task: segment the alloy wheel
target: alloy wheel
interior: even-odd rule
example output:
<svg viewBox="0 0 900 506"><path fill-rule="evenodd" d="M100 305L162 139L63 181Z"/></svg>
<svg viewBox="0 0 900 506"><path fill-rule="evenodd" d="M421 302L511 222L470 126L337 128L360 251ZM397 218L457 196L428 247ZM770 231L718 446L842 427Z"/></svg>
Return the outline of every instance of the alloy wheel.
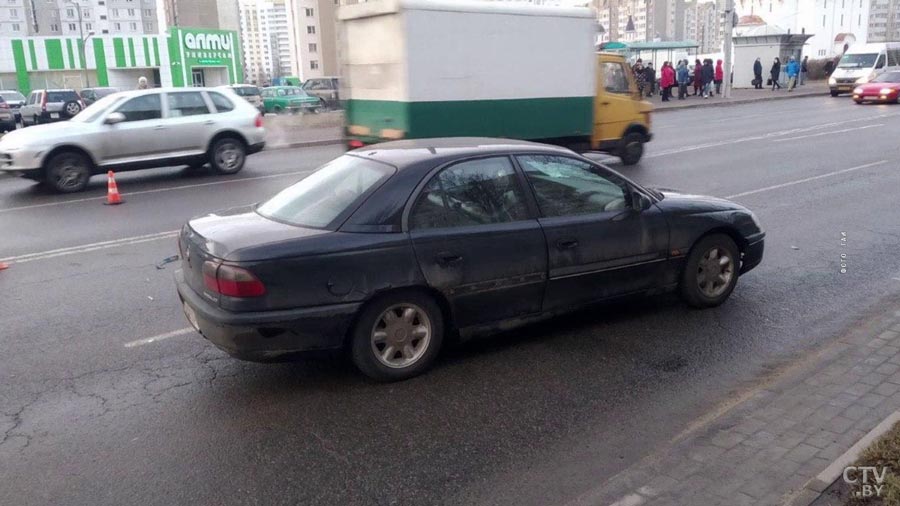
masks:
<svg viewBox="0 0 900 506"><path fill-rule="evenodd" d="M700 290L703 295L710 298L714 298L718 297L727 290L730 285L735 274L735 263L728 251L720 247L713 247L706 251L700 260L698 267L697 283Z"/></svg>
<svg viewBox="0 0 900 506"><path fill-rule="evenodd" d="M405 303L392 306L385 310L378 318L371 332L371 349L378 361L385 366L393 368L404 368L412 365L424 356L430 344L433 331L432 323L424 310L417 305Z"/></svg>
<svg viewBox="0 0 900 506"><path fill-rule="evenodd" d="M233 171L239 168L243 164L244 153L242 147L237 142L229 140L224 142L219 145L215 153L217 166L226 172Z"/></svg>

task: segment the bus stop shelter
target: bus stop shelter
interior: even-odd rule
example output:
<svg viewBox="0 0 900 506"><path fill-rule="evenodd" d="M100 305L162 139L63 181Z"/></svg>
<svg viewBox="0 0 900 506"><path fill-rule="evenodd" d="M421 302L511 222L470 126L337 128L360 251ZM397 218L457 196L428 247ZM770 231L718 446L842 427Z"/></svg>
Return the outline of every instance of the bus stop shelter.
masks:
<svg viewBox="0 0 900 506"><path fill-rule="evenodd" d="M675 62L676 60L686 58L691 55L696 55L700 44L690 40L682 41L662 41L634 42L626 43L626 48L622 50L628 60L633 61L640 58L646 62L651 61L655 68L659 68L663 61Z"/></svg>

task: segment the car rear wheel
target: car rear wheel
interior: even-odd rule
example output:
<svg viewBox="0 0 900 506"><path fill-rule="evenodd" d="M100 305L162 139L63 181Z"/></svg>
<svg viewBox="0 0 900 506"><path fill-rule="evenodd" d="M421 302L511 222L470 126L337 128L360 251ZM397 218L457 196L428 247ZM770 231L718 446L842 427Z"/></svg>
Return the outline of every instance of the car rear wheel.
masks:
<svg viewBox="0 0 900 506"><path fill-rule="evenodd" d="M233 137L224 137L216 141L212 146L210 160L212 166L215 171L220 174L234 174L238 172L243 168L246 158L246 149L242 141Z"/></svg>
<svg viewBox="0 0 900 506"><path fill-rule="evenodd" d="M831 91L830 93L832 97L837 97L839 96L839 92L835 91Z"/></svg>
<svg viewBox="0 0 900 506"><path fill-rule="evenodd" d="M57 191L63 193L72 193L81 191L85 189L92 174L92 167L90 162L87 157L80 153L74 152L64 152L53 156L47 164L46 177L46 182Z"/></svg>
<svg viewBox="0 0 900 506"><path fill-rule="evenodd" d="M72 100L65 103L63 107L63 111L66 117L73 117L80 113L82 109L81 104L76 101Z"/></svg>
<svg viewBox="0 0 900 506"><path fill-rule="evenodd" d="M432 365L442 345L444 330L441 310L432 298L419 292L411 291L392 294L379 298L364 308L352 332L351 356L354 363L364 374L378 381L397 381L411 378L424 372Z"/></svg>
<svg viewBox="0 0 900 506"><path fill-rule="evenodd" d="M680 289L682 297L689 305L699 308L715 307L723 303L730 295L736 285L740 267L740 253L734 241L725 234L713 234L703 238L695 244L690 253L686 262L680 283Z"/></svg>
<svg viewBox="0 0 900 506"><path fill-rule="evenodd" d="M619 155L624 165L634 165L639 162L643 154L643 148L644 140L643 135L636 133L630 133L625 135L621 142L620 152Z"/></svg>

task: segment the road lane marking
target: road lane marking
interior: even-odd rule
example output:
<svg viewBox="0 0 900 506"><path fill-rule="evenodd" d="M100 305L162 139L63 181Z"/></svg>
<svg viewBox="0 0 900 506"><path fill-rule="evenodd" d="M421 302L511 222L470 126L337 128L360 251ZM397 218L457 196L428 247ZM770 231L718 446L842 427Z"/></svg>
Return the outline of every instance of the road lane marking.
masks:
<svg viewBox="0 0 900 506"><path fill-rule="evenodd" d="M793 134L800 134L825 128L863 121L870 121L883 118L900 116L900 113L890 113L842 121L826 123L805 127L766 133L758 135L740 138L686 146L645 155L644 158L653 158L703 149L707 149L746 142L761 140L770 140L776 137L780 137Z"/></svg>
<svg viewBox="0 0 900 506"><path fill-rule="evenodd" d="M806 135L794 137L785 138L781 139L776 139L772 142L785 142L808 138L827 135L847 132L861 130L876 127L885 126L882 124L874 124L872 125L867 125L859 127L845 129L839 130Z"/></svg>
<svg viewBox="0 0 900 506"><path fill-rule="evenodd" d="M147 194L203 187L208 186L234 183L283 177L300 175L310 173L317 169L309 169L305 170L276 174L219 181L153 189L136 191L123 191L122 196L129 196ZM75 199L16 207L0 209L0 213L63 205L82 202L104 200L108 197L104 196Z"/></svg>
<svg viewBox="0 0 900 506"><path fill-rule="evenodd" d="M131 348L145 345L180 336L196 332L195 328L189 327L180 329L146 338L125 343L123 347Z"/></svg>
<svg viewBox="0 0 900 506"><path fill-rule="evenodd" d="M826 178L859 170L887 163L887 160L883 160L874 162L820 175L771 186L748 191L735 194L723 197L727 199L732 199L745 196L782 188Z"/></svg>
<svg viewBox="0 0 900 506"><path fill-rule="evenodd" d="M0 262L14 264L46 259L75 254L88 252L117 247L177 237L179 230L130 237L94 243L58 249L32 253L9 257L4 258L0 258Z"/></svg>

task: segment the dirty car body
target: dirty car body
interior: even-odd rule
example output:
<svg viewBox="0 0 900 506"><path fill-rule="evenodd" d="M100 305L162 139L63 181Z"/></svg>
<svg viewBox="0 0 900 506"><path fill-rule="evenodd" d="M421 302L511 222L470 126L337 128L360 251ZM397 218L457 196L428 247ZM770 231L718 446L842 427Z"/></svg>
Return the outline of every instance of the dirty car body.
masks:
<svg viewBox="0 0 900 506"><path fill-rule="evenodd" d="M259 206L234 209L193 219L183 227L179 241L182 267L176 274L177 288L190 321L205 337L230 354L243 359L265 360L297 351L344 348L367 305L396 292L415 292L434 301L446 328L463 337L520 324L607 299L642 293L655 293L678 288L690 250L705 237L725 237L739 249L733 279L761 262L764 234L752 212L727 200L646 189L604 166L559 147L502 139L460 138L389 142L346 153L305 180ZM231 295L222 295L222 268L229 287ZM244 282L246 294L234 287Z"/></svg>

